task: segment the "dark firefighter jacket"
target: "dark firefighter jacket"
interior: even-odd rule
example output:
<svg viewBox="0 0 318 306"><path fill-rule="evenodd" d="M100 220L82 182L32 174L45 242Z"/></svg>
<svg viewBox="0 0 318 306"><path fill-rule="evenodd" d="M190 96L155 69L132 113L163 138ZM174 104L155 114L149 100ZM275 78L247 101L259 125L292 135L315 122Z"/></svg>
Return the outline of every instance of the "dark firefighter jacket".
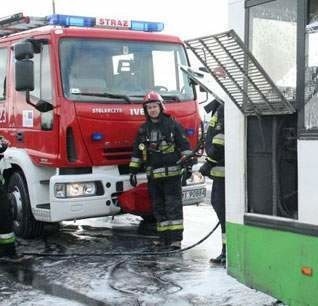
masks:
<svg viewBox="0 0 318 306"><path fill-rule="evenodd" d="M213 164L213 167L211 168L210 175L213 179L224 179L225 175L224 162L224 106L220 105L211 118L207 132L206 139L205 148L207 156L207 160Z"/></svg>
<svg viewBox="0 0 318 306"><path fill-rule="evenodd" d="M12 230L12 225L13 223L11 210L9 201L7 191L4 185L4 179L2 174L3 168L2 170L3 164L1 164L0 167L0 251L1 257L5 253L7 253L9 246L13 246L15 241L15 236ZM3 157L2 153L7 149L7 143L2 141L2 136L0 136L0 161Z"/></svg>
<svg viewBox="0 0 318 306"><path fill-rule="evenodd" d="M144 165L147 175L155 179L180 175L181 171L181 166L176 164L182 155L186 155L190 153L190 147L183 128L174 120L169 116L164 114L160 114L159 121L155 123L148 119L139 129L137 137L134 144L131 161L129 166L132 173L136 173L142 165Z"/></svg>
<svg viewBox="0 0 318 306"><path fill-rule="evenodd" d="M6 151L7 147L7 146L6 142L4 142L2 141L3 137L1 135L0 138L0 161L3 157L2 153L4 153ZM2 173L2 171L0 171L0 185L3 185L4 183L4 179Z"/></svg>

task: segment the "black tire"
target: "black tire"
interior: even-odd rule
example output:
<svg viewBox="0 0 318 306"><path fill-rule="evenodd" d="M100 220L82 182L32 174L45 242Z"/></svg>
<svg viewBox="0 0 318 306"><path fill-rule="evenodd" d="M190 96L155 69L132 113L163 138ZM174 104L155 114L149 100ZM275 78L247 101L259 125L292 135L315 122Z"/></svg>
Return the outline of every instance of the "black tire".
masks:
<svg viewBox="0 0 318 306"><path fill-rule="evenodd" d="M43 231L43 223L35 220L31 210L30 202L27 185L23 176L20 172L15 172L10 176L8 184L8 189L10 193L10 201L12 206L13 212L14 226L14 230L17 236L24 238L34 238L42 235Z"/></svg>

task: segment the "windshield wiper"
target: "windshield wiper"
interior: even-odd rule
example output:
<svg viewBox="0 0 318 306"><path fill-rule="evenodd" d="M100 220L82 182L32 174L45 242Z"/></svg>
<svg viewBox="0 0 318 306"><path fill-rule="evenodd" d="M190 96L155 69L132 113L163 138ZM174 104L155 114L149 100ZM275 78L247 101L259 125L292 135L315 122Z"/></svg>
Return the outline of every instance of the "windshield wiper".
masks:
<svg viewBox="0 0 318 306"><path fill-rule="evenodd" d="M115 94L106 92L102 93L86 92L82 92L78 91L80 92L72 92L73 95L93 96L96 97L104 97L118 99L122 99L129 103L131 103L129 96L121 94Z"/></svg>
<svg viewBox="0 0 318 306"><path fill-rule="evenodd" d="M169 101L170 100L179 102L181 101L179 96L177 95L162 95L161 93L161 97L165 100Z"/></svg>

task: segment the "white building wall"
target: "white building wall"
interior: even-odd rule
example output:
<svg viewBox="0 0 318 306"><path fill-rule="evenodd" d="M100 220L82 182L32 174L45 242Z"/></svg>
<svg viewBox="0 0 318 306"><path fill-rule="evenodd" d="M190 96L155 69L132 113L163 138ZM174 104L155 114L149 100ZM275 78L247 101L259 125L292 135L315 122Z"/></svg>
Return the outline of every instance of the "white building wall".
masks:
<svg viewBox="0 0 318 306"><path fill-rule="evenodd" d="M243 219L245 208L246 199L245 176L246 161L245 146L245 119L243 115L234 103L227 97L225 105L225 148L226 180L226 218L228 222L243 224ZM244 0L228 0L229 8L229 29L235 30L238 35L244 40Z"/></svg>
<svg viewBox="0 0 318 306"><path fill-rule="evenodd" d="M318 225L318 156L318 140L307 140L303 141L299 140L298 143L298 221L303 223L307 223L315 225Z"/></svg>

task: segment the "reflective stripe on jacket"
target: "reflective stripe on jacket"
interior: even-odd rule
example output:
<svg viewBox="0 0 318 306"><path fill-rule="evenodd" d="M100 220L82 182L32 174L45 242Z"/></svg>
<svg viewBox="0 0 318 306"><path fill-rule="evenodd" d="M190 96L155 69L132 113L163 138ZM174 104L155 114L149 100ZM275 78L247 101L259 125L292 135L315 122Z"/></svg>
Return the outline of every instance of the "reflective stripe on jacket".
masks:
<svg viewBox="0 0 318 306"><path fill-rule="evenodd" d="M159 150L164 154L175 152L175 145L173 144L170 144L166 145L161 145L159 146Z"/></svg>
<svg viewBox="0 0 318 306"><path fill-rule="evenodd" d="M210 172L210 175L215 178L224 178L225 176L225 167L223 166L216 166L212 168Z"/></svg>
<svg viewBox="0 0 318 306"><path fill-rule="evenodd" d="M216 112L211 118L209 123L209 127L210 125L213 129L215 127L217 122L218 122L218 116Z"/></svg>
<svg viewBox="0 0 318 306"><path fill-rule="evenodd" d="M132 157L130 163L129 162L129 167L139 169L141 165L141 160L140 158Z"/></svg>
<svg viewBox="0 0 318 306"><path fill-rule="evenodd" d="M222 133L218 133L220 134L217 134L213 137L212 142L212 144L221 145L219 146L224 146L224 134Z"/></svg>

